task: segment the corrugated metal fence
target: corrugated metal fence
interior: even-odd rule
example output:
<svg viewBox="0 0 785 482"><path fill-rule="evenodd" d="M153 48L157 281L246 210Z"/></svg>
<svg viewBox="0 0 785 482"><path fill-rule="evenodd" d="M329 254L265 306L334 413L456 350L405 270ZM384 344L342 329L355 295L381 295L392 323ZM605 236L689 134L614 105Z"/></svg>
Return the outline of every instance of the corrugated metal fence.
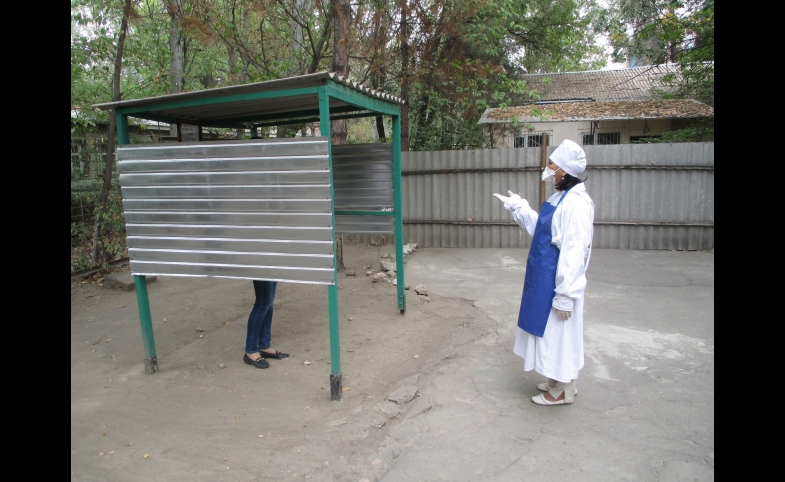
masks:
<svg viewBox="0 0 785 482"><path fill-rule="evenodd" d="M714 143L682 143L678 144L634 144L585 147L588 163L586 186L595 203L594 248L705 250L714 248ZM539 203L541 148L520 148L516 149L469 150L403 153L403 199L406 242L417 242L424 247L456 247L499 248L528 247L530 239L511 219L501 202L492 197L493 192L505 193L509 189L528 199L533 206ZM547 182L546 198L553 193L552 182ZM556 148L548 147L548 155Z"/></svg>

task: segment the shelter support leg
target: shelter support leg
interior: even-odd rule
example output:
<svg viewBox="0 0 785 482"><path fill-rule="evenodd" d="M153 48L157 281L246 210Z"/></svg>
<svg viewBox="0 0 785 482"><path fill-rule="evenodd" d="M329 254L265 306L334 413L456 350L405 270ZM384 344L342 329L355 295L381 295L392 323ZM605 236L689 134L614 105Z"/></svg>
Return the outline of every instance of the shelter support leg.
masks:
<svg viewBox="0 0 785 482"><path fill-rule="evenodd" d="M342 397L342 379L340 353L339 317L338 304L338 292L337 285L328 286L329 318L330 340L331 364L330 386L331 390L331 400L336 401L340 401Z"/></svg>
<svg viewBox="0 0 785 482"><path fill-rule="evenodd" d="M404 244L402 228L396 228L396 266L397 288L397 294L398 308L401 315L405 314L406 309L405 290L404 259L403 244ZM398 219L399 215L396 213L396 224L398 224Z"/></svg>
<svg viewBox="0 0 785 482"><path fill-rule="evenodd" d="M404 261L403 246L405 241L403 227L401 161L402 156L401 151L401 120L400 116L393 116L393 180L394 202L395 226L396 255L397 296L398 308L401 314L405 314L406 309L405 290Z"/></svg>
<svg viewBox="0 0 785 482"><path fill-rule="evenodd" d="M144 276L135 275L134 277L140 320L144 351L145 373L152 374L158 371L158 365L152 324L152 320L149 302L146 277Z"/></svg>

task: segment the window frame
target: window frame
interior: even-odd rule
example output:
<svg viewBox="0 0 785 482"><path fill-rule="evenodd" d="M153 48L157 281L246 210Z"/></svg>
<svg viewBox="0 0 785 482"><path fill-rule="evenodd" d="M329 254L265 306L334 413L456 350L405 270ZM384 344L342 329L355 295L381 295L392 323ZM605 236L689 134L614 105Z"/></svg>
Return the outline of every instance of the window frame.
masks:
<svg viewBox="0 0 785 482"><path fill-rule="evenodd" d="M580 145L587 146L591 146L595 145L593 137L595 133L598 137L598 141L596 145L618 145L623 144L623 133L621 130L617 131L611 130L606 131L592 133L588 131L582 131L580 134ZM600 137L603 136L607 137L610 136L614 136L618 136L618 142L600 142ZM591 140L591 142L586 142L587 138Z"/></svg>
<svg viewBox="0 0 785 482"><path fill-rule="evenodd" d="M533 147L537 148L542 147L543 141L543 136L552 137L552 133L548 131L541 131L537 132L528 132L524 134L513 135L513 148L524 148ZM524 139L523 144L525 145L518 145L520 139ZM535 145L530 145L536 143Z"/></svg>

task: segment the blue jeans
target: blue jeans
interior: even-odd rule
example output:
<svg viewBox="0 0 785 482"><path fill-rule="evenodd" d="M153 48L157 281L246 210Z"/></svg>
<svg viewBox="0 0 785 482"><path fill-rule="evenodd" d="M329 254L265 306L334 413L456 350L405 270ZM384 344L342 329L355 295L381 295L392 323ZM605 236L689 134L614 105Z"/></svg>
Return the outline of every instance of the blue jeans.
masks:
<svg viewBox="0 0 785 482"><path fill-rule="evenodd" d="M247 326L246 353L254 353L262 349L268 349L271 345L271 328L273 313L273 303L278 282L270 281L253 280L253 284L256 297L254 305L249 317Z"/></svg>

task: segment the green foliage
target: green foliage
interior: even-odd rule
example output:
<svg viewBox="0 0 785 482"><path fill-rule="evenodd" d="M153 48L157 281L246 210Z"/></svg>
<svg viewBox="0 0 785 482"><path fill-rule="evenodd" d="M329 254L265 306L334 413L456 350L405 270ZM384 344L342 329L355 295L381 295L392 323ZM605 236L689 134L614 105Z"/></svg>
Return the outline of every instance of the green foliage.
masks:
<svg viewBox="0 0 785 482"><path fill-rule="evenodd" d="M594 0L407 0L409 59L408 72L402 70L400 23L401 2L363 0L353 4L350 46L350 68L352 78L399 96L403 76L409 79L410 148L415 149L444 149L480 147L484 139L476 123L485 108L513 105L531 98L519 76L526 72L575 70L598 67L603 62L600 49L593 43ZM135 0L126 41L121 86L122 98L138 98L166 94L172 81L170 41L176 40L183 50L181 90L185 91L272 79L332 69L332 14L329 1L319 0L205 0L159 1ZM78 109L78 122L87 127L107 120L106 114L90 108L91 104L109 101L122 2L115 0L71 0L71 106ZM367 138L366 132L349 135L355 141ZM168 4L181 5L173 11ZM353 127L365 129L365 123Z"/></svg>
<svg viewBox="0 0 785 482"><path fill-rule="evenodd" d="M673 92L672 96L694 98L714 106L714 32L715 14L714 0L611 0L609 8L598 15L599 23L608 35L616 62L634 58L645 64L675 63L678 67L678 74L664 78L666 90Z"/></svg>
<svg viewBox="0 0 785 482"><path fill-rule="evenodd" d="M499 0L493 1L465 0L456 2L438 2L440 9L415 9L417 23L422 26L412 37L412 46L418 53L411 71L412 89L410 97L411 150L460 149L483 147L486 139L476 124L483 111L490 107L506 107L531 100L536 96L527 89L521 75L529 72L575 70L598 67L604 63L600 56L601 51L594 43L592 26L593 16L580 13L590 4L581 1Z"/></svg>
<svg viewBox="0 0 785 482"><path fill-rule="evenodd" d="M661 136L643 138L639 140L630 142L641 144L668 143L697 142L714 140L714 118L709 119L697 119L693 124L683 128L663 133Z"/></svg>
<svg viewBox="0 0 785 482"><path fill-rule="evenodd" d="M107 268L109 262L127 256L127 250L124 217L120 189L113 189L110 193L106 204L100 210L99 201L101 186L96 184L91 190L72 191L71 196L72 217L71 226L71 272L93 267L91 262L94 222L97 219L100 230L100 237L98 243L98 266Z"/></svg>

